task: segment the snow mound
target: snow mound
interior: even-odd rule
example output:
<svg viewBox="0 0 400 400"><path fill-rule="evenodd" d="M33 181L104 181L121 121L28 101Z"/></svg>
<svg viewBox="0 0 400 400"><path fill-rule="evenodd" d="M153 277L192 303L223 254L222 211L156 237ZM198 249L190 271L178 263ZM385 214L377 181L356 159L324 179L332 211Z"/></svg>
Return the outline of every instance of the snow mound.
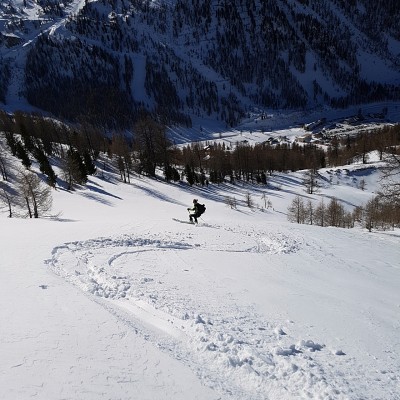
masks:
<svg viewBox="0 0 400 400"><path fill-rule="evenodd" d="M261 249L264 252L275 254L283 254L296 253L302 246L302 240L281 232L279 232L274 234L274 236L264 236L259 239Z"/></svg>

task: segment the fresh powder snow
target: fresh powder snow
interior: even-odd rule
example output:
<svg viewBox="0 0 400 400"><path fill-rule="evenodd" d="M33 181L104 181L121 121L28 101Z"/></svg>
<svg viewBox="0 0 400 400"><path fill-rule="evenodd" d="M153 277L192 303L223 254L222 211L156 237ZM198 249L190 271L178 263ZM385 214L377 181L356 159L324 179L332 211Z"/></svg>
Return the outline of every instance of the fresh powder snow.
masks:
<svg viewBox="0 0 400 400"><path fill-rule="evenodd" d="M286 220L287 207L297 193L318 203L323 196L347 200L346 207L364 203L377 191L378 164L371 161L370 169L357 165L320 171L328 183L316 194L307 195L301 183L302 172L273 175L265 187L244 184L197 187L137 177L129 184L121 184L113 173L106 171L91 177L86 187L69 192L59 188L54 191L53 217L33 220L10 218L1 213L1 239L0 288L3 300L0 315L0 398L5 399L167 399L400 399L400 230L371 233L360 227L351 230L292 224ZM198 225L179 223L172 219L187 221L187 209L194 197L208 206ZM225 203L227 195L237 199L237 209L231 209ZM254 208L244 206L247 192L253 197ZM357 188L360 179L367 181L365 191ZM264 208L265 194L270 201L270 207Z"/></svg>

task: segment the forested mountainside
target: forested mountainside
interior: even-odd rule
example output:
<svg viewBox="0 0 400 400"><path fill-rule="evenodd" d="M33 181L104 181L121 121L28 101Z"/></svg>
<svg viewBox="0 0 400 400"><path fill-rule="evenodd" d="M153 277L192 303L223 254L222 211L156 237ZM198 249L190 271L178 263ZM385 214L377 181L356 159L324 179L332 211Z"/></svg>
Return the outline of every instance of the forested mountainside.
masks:
<svg viewBox="0 0 400 400"><path fill-rule="evenodd" d="M67 120L88 122L110 128L128 128L143 109L157 114L162 122L190 125L194 116L214 118L234 126L249 109L305 109L325 105L340 107L369 102L400 99L400 3L396 0L234 0L171 0L167 1L117 0L74 0L62 3L50 0L12 0L1 4L0 102L7 103L23 98L30 104Z"/></svg>

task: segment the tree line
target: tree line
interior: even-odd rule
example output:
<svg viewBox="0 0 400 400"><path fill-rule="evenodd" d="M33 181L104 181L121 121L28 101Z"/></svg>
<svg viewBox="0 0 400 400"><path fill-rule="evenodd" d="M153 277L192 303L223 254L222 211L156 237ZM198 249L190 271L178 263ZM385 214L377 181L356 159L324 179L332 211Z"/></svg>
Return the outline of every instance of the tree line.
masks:
<svg viewBox="0 0 400 400"><path fill-rule="evenodd" d="M332 137L326 147L314 144L290 143L284 140L277 143L266 142L250 145L246 140L228 145L224 142L193 143L182 147L174 146L167 137L167 130L162 121L143 111L131 128L132 135L126 135L116 132L107 134L98 128L88 124L67 125L39 115L17 112L12 115L0 111L0 130L3 131L13 155L18 156L25 167L30 167L29 154L37 160L51 181L55 183L45 158L56 156L63 158L76 153L90 166L98 157L101 152L119 160L117 164L123 166L122 175L128 175L133 167L135 172L155 176L157 168L163 170L167 180L171 177L165 171L180 170L182 180L188 175L183 171L191 171L192 175L207 175L209 182L218 183L225 181L244 180L250 182L265 183L268 176L275 172L306 170L316 171L324 167L350 164L356 161L368 162L368 154L375 149L382 160L385 153L396 154L400 140L400 126L387 126L352 136ZM93 167L87 167L88 171L92 171ZM201 182L196 177L194 183Z"/></svg>
<svg viewBox="0 0 400 400"><path fill-rule="evenodd" d="M389 199L382 196L382 194L378 194L369 200L366 204L357 206L351 211L347 211L337 198L332 198L328 203L323 199L316 205L310 200L306 201L300 196L295 197L287 209L287 217L289 221L301 224L318 225L316 226L326 227L330 226L344 228L353 228L357 225L362 226L369 230L376 229L386 230L395 228L400 226L400 212L398 197L397 194L397 201L393 196Z"/></svg>
<svg viewBox="0 0 400 400"><path fill-rule="evenodd" d="M100 154L104 154L119 173L122 182L130 183L134 173L155 177L162 171L165 181L185 181L190 185L203 185L242 181L267 186L269 176L276 172L305 170L305 184L309 194L317 188L318 169L329 166L344 165L359 160L367 164L369 151L377 150L382 158L390 157L392 167L387 170L382 192L375 202L375 218L370 221L383 220L381 216L395 204L399 205L400 191L396 180L400 170L399 161L400 125L386 127L351 137L333 137L327 150L318 145L281 142L274 144L268 142L252 145L244 141L228 145L223 142L193 143L182 147L174 146L168 138L166 126L148 113L142 112L131 128L132 135L123 134L117 131L106 133L88 124L67 125L43 116L18 112L11 115L0 111L0 128L10 153L20 159L22 171L29 175L33 160L37 163L43 179L51 189L63 184L67 190L73 190L76 185L85 185L89 177L105 166L100 164ZM2 179L2 202L9 205L14 192L8 184L10 178L8 162L2 150L0 158L0 171ZM308 207L300 205L302 218L295 220L300 223L315 223L317 213L310 209L308 214L304 211ZM356 220L347 215L339 218L337 224L349 226ZM25 200L27 210L36 208L29 203ZM56 163L59 167L58 177L53 167ZM39 212L27 212L34 217ZM19 181L24 180L21 174ZM21 186L18 191L23 192Z"/></svg>
<svg viewBox="0 0 400 400"><path fill-rule="evenodd" d="M372 151L378 151L380 160L385 161L385 165L381 168L382 174L380 190L366 204L355 207L352 212L347 211L338 199L334 198L326 205L323 198L316 207L311 200L306 201L300 196L296 196L288 208L287 217L292 222L323 226L330 226L351 228L358 224L363 226L370 231L374 229L388 229L400 226L400 125L395 126L387 126L377 130L360 134L352 138L348 137L341 140L335 139L331 145L327 154L328 161L331 166L343 165L355 161L360 161L365 164L368 162L368 154ZM308 195L318 191L319 171L307 170L304 175L304 183ZM364 191L365 181L361 180L359 188Z"/></svg>
<svg viewBox="0 0 400 400"><path fill-rule="evenodd" d="M133 173L155 177L159 167L163 169L166 180L178 180L182 177L170 163L171 143L167 138L165 126L144 112L132 128L134 135L125 135L117 131L106 133L88 124L68 125L40 115L17 112L11 115L0 110L0 131L6 146L0 150L0 169L1 177L0 200L7 208L10 217L14 215L13 208L27 210L23 214L35 219L42 213L50 209L40 205L51 204L51 190L61 185L67 190L74 190L75 187L85 185L89 177L97 172L98 168L114 168L118 171L123 182L129 183ZM8 154L20 159L20 168L16 177L13 172ZM100 164L99 154L105 155L112 164L108 166ZM31 170L34 161L40 170L40 179ZM55 173L54 165L58 166L59 176ZM31 185L31 189L25 189L26 185ZM29 195L22 196L28 190Z"/></svg>

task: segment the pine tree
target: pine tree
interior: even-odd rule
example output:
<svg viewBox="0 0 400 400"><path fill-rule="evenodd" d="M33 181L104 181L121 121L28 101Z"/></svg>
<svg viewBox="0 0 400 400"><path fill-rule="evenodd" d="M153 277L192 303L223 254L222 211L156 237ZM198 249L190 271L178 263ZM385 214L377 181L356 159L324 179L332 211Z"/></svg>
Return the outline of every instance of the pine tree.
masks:
<svg viewBox="0 0 400 400"><path fill-rule="evenodd" d="M24 147L20 141L17 141L16 146L16 155L21 161L23 165L26 169L29 169L31 166L31 161L27 152Z"/></svg>
<svg viewBox="0 0 400 400"><path fill-rule="evenodd" d="M83 154L83 161L85 166L86 172L88 175L92 175L95 174L96 170L96 167L88 150L85 150Z"/></svg>
<svg viewBox="0 0 400 400"><path fill-rule="evenodd" d="M139 153L139 157L143 171L151 176L155 176L157 165L164 165L168 163L167 149L170 144L166 137L165 130L166 130L165 126L155 121L149 116L144 116L138 120L134 127L135 141Z"/></svg>
<svg viewBox="0 0 400 400"><path fill-rule="evenodd" d="M195 174L192 168L191 168L188 163L185 167L185 174L187 181L191 187L195 182Z"/></svg>
<svg viewBox="0 0 400 400"><path fill-rule="evenodd" d="M87 173L85 165L81 156L79 152L71 148L67 152L66 158L63 166L65 176L68 186L68 190L72 189L74 184L78 184L81 185L86 184L87 180Z"/></svg>
<svg viewBox="0 0 400 400"><path fill-rule="evenodd" d="M13 156L16 156L17 154L17 141L14 134L12 132L8 131L5 132L5 136L8 146L9 146Z"/></svg>
<svg viewBox="0 0 400 400"><path fill-rule="evenodd" d="M40 171L47 176L47 182L51 187L55 187L57 179L57 177L49 161L47 156L45 154L40 148L36 147L33 150L34 157L35 157L39 164Z"/></svg>

